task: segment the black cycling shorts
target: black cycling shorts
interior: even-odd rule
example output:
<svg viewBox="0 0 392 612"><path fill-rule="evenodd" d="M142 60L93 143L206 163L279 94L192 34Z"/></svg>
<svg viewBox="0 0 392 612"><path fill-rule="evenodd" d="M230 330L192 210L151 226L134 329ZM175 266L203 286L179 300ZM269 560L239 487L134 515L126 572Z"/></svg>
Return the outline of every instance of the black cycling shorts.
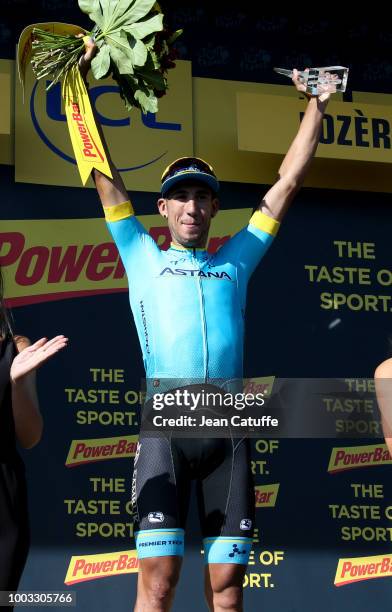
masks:
<svg viewBox="0 0 392 612"><path fill-rule="evenodd" d="M141 434L135 458L132 491L135 536L139 558L172 555L183 555L185 525L190 497L191 481L196 480L199 513L203 538L206 563L239 563L247 564L252 544L254 517L254 487L250 461L250 444L248 438L196 438L147 437Z"/></svg>

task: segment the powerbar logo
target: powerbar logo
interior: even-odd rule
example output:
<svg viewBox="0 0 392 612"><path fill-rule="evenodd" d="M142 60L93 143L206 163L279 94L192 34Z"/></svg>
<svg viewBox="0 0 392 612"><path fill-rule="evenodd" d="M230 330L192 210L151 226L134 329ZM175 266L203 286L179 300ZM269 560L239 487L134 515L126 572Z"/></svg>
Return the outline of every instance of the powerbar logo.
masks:
<svg viewBox="0 0 392 612"><path fill-rule="evenodd" d="M134 436L107 438L103 439L73 440L71 444L65 465L69 467L77 466L82 464L100 461L110 459L134 457L137 449L137 444L138 436Z"/></svg>
<svg viewBox="0 0 392 612"><path fill-rule="evenodd" d="M334 584L340 586L365 580L392 576L392 555L381 555L358 558L354 558L340 559L338 563Z"/></svg>
<svg viewBox="0 0 392 612"><path fill-rule="evenodd" d="M276 482L275 484L265 485L261 485L255 486L255 504L256 508L265 507L275 507L279 488L280 484Z"/></svg>
<svg viewBox="0 0 392 612"><path fill-rule="evenodd" d="M136 550L111 553L80 556L73 556L70 561L64 583L70 585L78 583L117 575L133 573L138 571L138 559Z"/></svg>
<svg viewBox="0 0 392 612"><path fill-rule="evenodd" d="M356 468L360 468L378 465L388 465L392 464L392 458L385 444L381 445L372 445L356 447L337 448L333 448L330 459L328 469L329 474Z"/></svg>
<svg viewBox="0 0 392 612"><path fill-rule="evenodd" d="M248 379L244 379L244 393L249 393L255 395L258 393L262 393L265 396L269 396L272 394L272 390L275 378L274 376L268 376L266 377L260 377Z"/></svg>
<svg viewBox="0 0 392 612"><path fill-rule="evenodd" d="M7 304L12 307L81 296L126 291L127 285L124 268L115 245L110 239L103 218L91 219L33 220L2 221L0 235L0 265L5 278ZM168 227L159 225L163 222L158 214L139 217L142 223L162 250L166 250L170 245L171 238ZM211 237L208 244L209 253L213 253L226 241L230 238L232 226L244 223L247 217L246 209L236 215L226 223L224 217L220 227L218 237ZM219 278L225 278L225 273L219 273ZM171 274L183 274L183 272L172 272ZM230 214L234 211L223 211Z"/></svg>
<svg viewBox="0 0 392 612"><path fill-rule="evenodd" d="M71 114L72 120L72 129L78 134L79 146L85 158L97 158L97 154L102 162L104 160L103 156L97 147L89 131L85 120L80 111L79 105L73 101L72 106L73 113Z"/></svg>

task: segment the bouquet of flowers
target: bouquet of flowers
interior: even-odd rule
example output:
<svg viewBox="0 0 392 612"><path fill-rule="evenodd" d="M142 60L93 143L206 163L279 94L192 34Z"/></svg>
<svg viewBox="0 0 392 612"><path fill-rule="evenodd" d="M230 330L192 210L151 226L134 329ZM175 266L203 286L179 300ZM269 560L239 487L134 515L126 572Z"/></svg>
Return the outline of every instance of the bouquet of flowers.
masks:
<svg viewBox="0 0 392 612"><path fill-rule="evenodd" d="M104 78L110 75L117 82L121 96L128 111L134 106L140 108L144 113L149 112L155 113L158 109L157 99L167 92L167 70L175 66L176 51L171 47L183 30L170 33L163 25L163 16L159 4L154 0L78 0L79 8L89 16L94 25L89 33L80 28L84 34L92 37L98 47L98 51L91 64L93 74L96 79ZM57 32L42 28L38 25L32 29L32 62L33 71L37 79L47 78L52 79L48 89L63 78L71 68L75 66L85 51L83 39L71 34Z"/></svg>

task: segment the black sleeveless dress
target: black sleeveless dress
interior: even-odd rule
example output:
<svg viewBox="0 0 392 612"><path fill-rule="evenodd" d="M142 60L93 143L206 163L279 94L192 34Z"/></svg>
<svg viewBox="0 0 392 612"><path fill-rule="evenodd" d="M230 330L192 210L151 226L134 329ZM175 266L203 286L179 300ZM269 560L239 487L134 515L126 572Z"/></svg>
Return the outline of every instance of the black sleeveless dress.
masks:
<svg viewBox="0 0 392 612"><path fill-rule="evenodd" d="M26 486L24 466L16 448L15 431L12 408L10 376L10 367L16 351L12 338L10 336L0 341L0 590L16 590L26 561L29 545L29 534ZM0 609L11 609L1 607Z"/></svg>

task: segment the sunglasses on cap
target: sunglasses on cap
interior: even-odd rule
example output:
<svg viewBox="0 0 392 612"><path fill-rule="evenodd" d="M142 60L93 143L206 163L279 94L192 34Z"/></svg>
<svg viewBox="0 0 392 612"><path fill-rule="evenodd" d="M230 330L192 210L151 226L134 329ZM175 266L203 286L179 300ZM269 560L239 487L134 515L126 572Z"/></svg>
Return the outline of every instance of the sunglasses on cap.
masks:
<svg viewBox="0 0 392 612"><path fill-rule="evenodd" d="M213 167L204 160L196 157L184 157L176 160L169 165L163 172L161 180L161 192L163 196L179 182L186 180L196 180L206 184L215 194L219 189L219 183L215 173Z"/></svg>
<svg viewBox="0 0 392 612"><path fill-rule="evenodd" d="M183 157L177 159L167 166L162 175L161 180L162 184L167 178L169 178L175 173L181 170L186 169L193 167L197 170L216 176L213 167L201 158L193 157Z"/></svg>

